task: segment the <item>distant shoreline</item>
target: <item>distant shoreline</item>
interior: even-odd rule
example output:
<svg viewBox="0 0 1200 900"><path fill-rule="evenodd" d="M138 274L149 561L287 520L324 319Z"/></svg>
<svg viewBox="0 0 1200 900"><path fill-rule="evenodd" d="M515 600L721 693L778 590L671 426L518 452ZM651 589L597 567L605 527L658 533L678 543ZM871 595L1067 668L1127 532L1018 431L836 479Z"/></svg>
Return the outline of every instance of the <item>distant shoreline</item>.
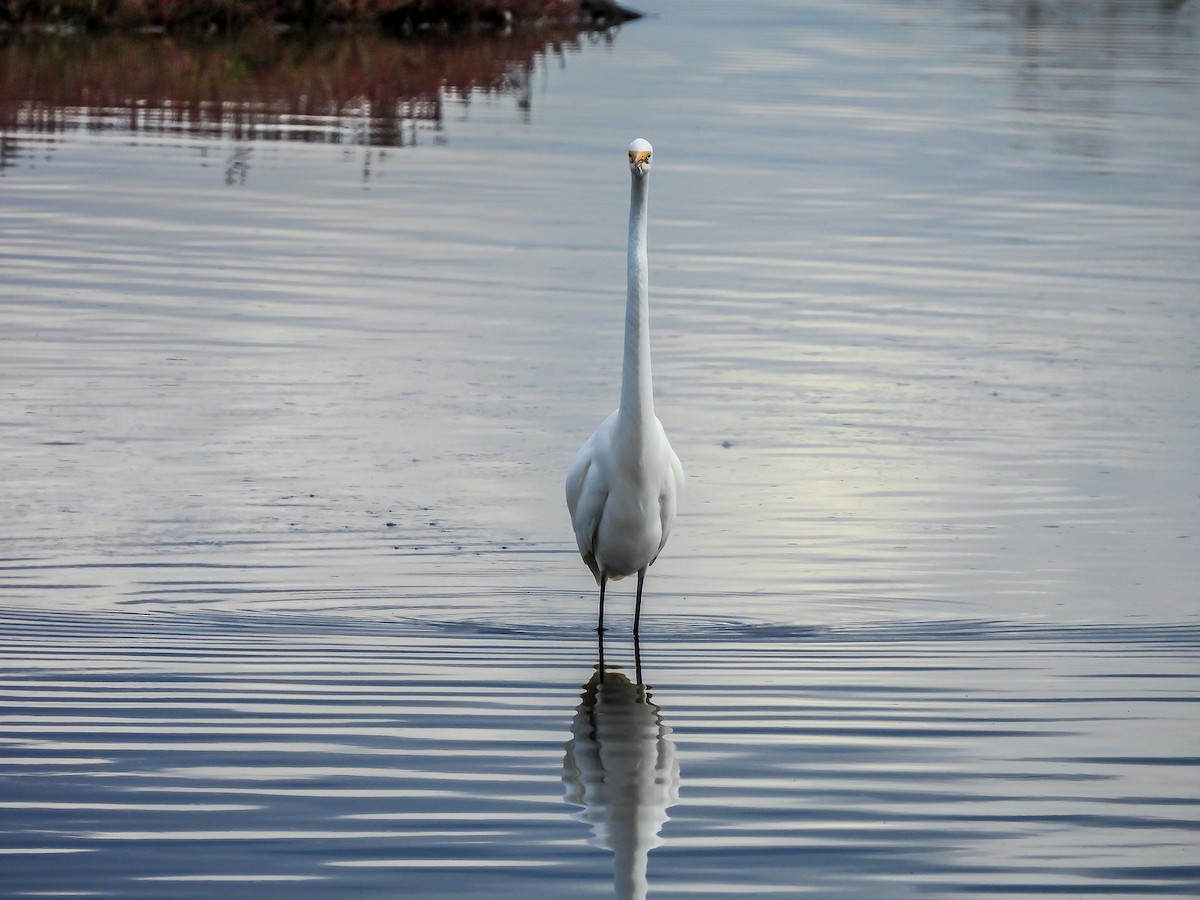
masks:
<svg viewBox="0 0 1200 900"><path fill-rule="evenodd" d="M0 7L0 36L17 32L85 33L106 32L180 32L229 33L262 26L278 30L311 30L337 28L372 28L405 36L426 31L503 30L513 27L572 24L584 29L617 25L641 17L641 13L611 0L207 0L42 0Z"/></svg>

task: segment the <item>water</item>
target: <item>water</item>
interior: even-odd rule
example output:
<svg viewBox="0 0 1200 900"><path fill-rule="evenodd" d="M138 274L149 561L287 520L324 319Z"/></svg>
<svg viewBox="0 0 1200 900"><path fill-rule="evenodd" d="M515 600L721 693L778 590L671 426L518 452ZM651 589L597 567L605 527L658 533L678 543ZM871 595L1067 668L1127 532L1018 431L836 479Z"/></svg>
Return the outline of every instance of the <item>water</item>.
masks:
<svg viewBox="0 0 1200 900"><path fill-rule="evenodd" d="M830 7L764 2L643 6L657 16L533 60L492 61L492 89L447 96L432 118L416 106L381 126L344 105L280 127L292 106L270 103L195 124L148 111L133 132L122 114L77 107L4 134L0 243L0 634L5 696L0 813L0 893L138 896L639 896L662 896L1195 895L1200 892L1197 563L1200 231L1200 22L1195 4L898 2ZM597 685L593 589L573 547L560 489L565 462L616 401L621 337L627 142L639 133L656 144L649 238L658 411L690 476L675 534L649 577L640 654L632 652L628 581L612 590L605 679Z"/></svg>
<svg viewBox="0 0 1200 900"><path fill-rule="evenodd" d="M597 650L581 629L408 625L367 617L182 612L8 613L3 622L13 648L6 655L6 891L15 896L44 889L127 897L259 896L269 888L294 896L637 896L638 873L647 871L654 895L912 896L1008 893L1139 896L1192 894L1197 886L1194 710L1200 627L1084 628L922 623L800 629L682 620L658 624L635 661L624 636L609 635L605 663L622 669L589 693ZM639 660L651 695L629 686Z"/></svg>

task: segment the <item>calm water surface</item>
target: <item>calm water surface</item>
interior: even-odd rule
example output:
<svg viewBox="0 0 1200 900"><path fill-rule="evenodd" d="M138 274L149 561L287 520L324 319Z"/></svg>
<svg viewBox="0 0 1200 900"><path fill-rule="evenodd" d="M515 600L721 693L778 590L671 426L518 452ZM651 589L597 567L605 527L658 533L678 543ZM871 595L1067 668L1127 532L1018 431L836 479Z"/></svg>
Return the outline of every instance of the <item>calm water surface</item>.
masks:
<svg viewBox="0 0 1200 900"><path fill-rule="evenodd" d="M1195 3L894 2L836 5L758 0L741 4L643 3L655 17L506 70L500 86L445 99L437 118L388 123L405 145L385 146L346 110L271 130L121 125L105 110L59 109L53 127L4 133L0 193L0 894L141 897L919 896L1200 894L1200 534L1200 14ZM676 533L649 577L640 653L629 640L630 590L617 584L601 669L591 585L574 549L560 489L565 462L617 399L629 139L655 142L650 256L658 410L690 477Z"/></svg>

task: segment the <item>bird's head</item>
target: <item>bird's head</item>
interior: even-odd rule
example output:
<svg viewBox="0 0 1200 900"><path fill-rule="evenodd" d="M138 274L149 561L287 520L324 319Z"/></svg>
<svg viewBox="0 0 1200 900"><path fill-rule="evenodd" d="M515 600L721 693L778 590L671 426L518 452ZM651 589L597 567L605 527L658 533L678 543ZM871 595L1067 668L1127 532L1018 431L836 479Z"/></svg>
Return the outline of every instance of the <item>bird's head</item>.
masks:
<svg viewBox="0 0 1200 900"><path fill-rule="evenodd" d="M629 146L628 153L631 170L638 175L645 175L649 170L651 165L652 145L644 139L638 137Z"/></svg>

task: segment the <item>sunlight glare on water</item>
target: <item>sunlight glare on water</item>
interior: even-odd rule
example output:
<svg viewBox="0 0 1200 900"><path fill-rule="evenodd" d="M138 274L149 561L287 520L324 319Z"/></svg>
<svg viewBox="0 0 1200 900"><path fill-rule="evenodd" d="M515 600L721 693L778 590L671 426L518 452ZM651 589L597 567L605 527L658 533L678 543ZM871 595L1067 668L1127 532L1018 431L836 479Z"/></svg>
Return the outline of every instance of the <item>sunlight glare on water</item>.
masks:
<svg viewBox="0 0 1200 900"><path fill-rule="evenodd" d="M870 6L757 1L740 4L644 3L649 19L540 50L524 36L476 53L452 41L434 52L435 102L406 100L378 119L341 85L358 85L364 59L404 74L413 56L362 37L312 53L276 46L285 75L254 71L219 105L80 107L78 98L17 96L20 42L6 44L0 158L0 717L0 854L5 895L101 893L126 897L235 897L644 896L1196 895L1197 754L1200 293L1200 15L1194 2L887 2ZM640 655L630 646L630 582L612 586L604 666L598 669L594 587L575 550L561 491L566 462L617 400L623 317L628 140L654 141L650 247L656 406L689 477L675 533L647 578ZM233 71L221 49L104 45L91 59L126 59L164 85L179 71ZM85 64L57 43L33 61L60 74L27 82L64 91ZM325 113L242 93L332 85Z"/></svg>

